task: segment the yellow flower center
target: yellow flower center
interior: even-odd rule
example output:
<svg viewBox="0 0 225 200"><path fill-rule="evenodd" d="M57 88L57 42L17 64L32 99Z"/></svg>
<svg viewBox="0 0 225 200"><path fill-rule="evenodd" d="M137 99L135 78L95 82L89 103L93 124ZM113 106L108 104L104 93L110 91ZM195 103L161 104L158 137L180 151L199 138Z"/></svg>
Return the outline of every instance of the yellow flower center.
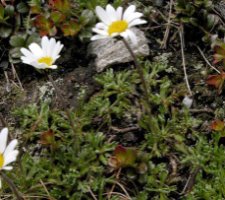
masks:
<svg viewBox="0 0 225 200"><path fill-rule="evenodd" d="M125 31L128 27L128 23L124 20L118 20L120 21L116 21L111 24L108 29L108 33L110 36L114 33L120 33Z"/></svg>
<svg viewBox="0 0 225 200"><path fill-rule="evenodd" d="M4 163L4 158L3 154L0 153L0 169L3 167Z"/></svg>
<svg viewBox="0 0 225 200"><path fill-rule="evenodd" d="M49 66L51 66L53 62L53 59L50 57L42 57L38 59L38 60L39 63L43 63Z"/></svg>

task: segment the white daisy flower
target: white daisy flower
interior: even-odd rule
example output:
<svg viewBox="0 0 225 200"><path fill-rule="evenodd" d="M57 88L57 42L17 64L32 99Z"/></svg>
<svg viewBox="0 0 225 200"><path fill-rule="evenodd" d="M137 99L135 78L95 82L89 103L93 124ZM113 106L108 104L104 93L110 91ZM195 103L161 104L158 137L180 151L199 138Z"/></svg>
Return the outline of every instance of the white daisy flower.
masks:
<svg viewBox="0 0 225 200"><path fill-rule="evenodd" d="M8 145L7 147L8 130L8 128L4 128L0 133L0 170L12 170L12 166L8 166L10 163L15 161L18 154L19 153L17 149L16 151L15 148L18 142L16 139L12 140Z"/></svg>
<svg viewBox="0 0 225 200"><path fill-rule="evenodd" d="M109 4L106 6L106 10L99 6L97 6L95 10L98 17L102 22L95 24L97 25L93 28L93 32L97 33L97 35L95 35L90 39L93 40L101 39L109 37L114 37L119 35L126 39L130 39L133 44L137 44L137 40L136 36L132 30L131 31L131 27L138 25L147 23L147 21L140 19L143 15L143 14L139 12L135 12L136 8L134 5L130 5L123 13L123 7L117 7L119 8L115 9Z"/></svg>
<svg viewBox="0 0 225 200"><path fill-rule="evenodd" d="M15 148L18 142L16 139L12 140L8 145L7 147L8 130L8 128L4 128L0 133L0 170L12 170L12 166L7 166L11 163L15 161L17 156L19 152L18 150L15 150ZM0 180L0 189L1 187L1 178Z"/></svg>
<svg viewBox="0 0 225 200"><path fill-rule="evenodd" d="M63 46L60 41L56 42L56 40L54 38L48 39L47 35L41 38L41 46L36 43L31 43L28 48L29 48L29 50L25 48L21 48L20 52L21 51L23 55L22 57L21 55L21 59L23 63L28 64L36 68L41 69L49 69L47 68L56 69L58 65L54 65L54 63L60 56L59 54L63 47Z"/></svg>

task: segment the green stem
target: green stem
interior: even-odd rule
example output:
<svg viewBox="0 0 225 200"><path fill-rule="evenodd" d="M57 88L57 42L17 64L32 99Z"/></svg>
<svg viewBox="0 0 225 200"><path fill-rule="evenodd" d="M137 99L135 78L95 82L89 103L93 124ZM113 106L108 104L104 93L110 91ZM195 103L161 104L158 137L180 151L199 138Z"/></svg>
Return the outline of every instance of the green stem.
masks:
<svg viewBox="0 0 225 200"><path fill-rule="evenodd" d="M1 176L7 184L8 184L12 191L15 195L17 199L18 200L24 200L24 199L21 194L17 189L15 185L9 177L8 179L8 175L7 177L1 170L0 173Z"/></svg>
<svg viewBox="0 0 225 200"><path fill-rule="evenodd" d="M143 86L144 96L145 100L147 104L147 109L149 117L149 120L150 128L153 133L157 133L159 129L156 123L157 122L154 122L152 115L151 106L149 98L149 92L146 81L144 76L144 72L142 68L139 64L137 60L136 56L133 51L129 44L128 43L123 37L122 40L124 44L129 52L132 58L133 58L134 64L137 70L141 80L142 88Z"/></svg>

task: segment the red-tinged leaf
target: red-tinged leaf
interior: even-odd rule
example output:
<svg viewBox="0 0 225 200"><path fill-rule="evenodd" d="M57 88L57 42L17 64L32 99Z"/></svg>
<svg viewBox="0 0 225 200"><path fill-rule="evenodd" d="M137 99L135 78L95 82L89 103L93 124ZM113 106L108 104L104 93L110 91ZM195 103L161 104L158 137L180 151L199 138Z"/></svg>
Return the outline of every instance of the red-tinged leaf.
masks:
<svg viewBox="0 0 225 200"><path fill-rule="evenodd" d="M118 145L115 149L112 157L110 157L109 161L109 165L114 168L116 169L122 167L127 167L132 166L134 165L137 158L137 153L138 153L136 149L135 148L131 148L123 147L122 145Z"/></svg>
<svg viewBox="0 0 225 200"><path fill-rule="evenodd" d="M218 93L220 94L221 93L225 78L225 73L223 72L220 73L222 74L214 75L209 75L206 81L207 84L213 86L218 89Z"/></svg>
<svg viewBox="0 0 225 200"><path fill-rule="evenodd" d="M56 24L58 24L62 22L66 19L66 16L60 12L58 11L53 11L52 13L51 11L50 17L52 21Z"/></svg>
<svg viewBox="0 0 225 200"><path fill-rule="evenodd" d="M121 145L117 145L114 151L114 155L117 155L126 153L126 148Z"/></svg>
<svg viewBox="0 0 225 200"><path fill-rule="evenodd" d="M50 7L55 10L57 10L68 15L69 13L70 15L71 8L71 4L69 0L50 0L49 3Z"/></svg>
<svg viewBox="0 0 225 200"><path fill-rule="evenodd" d="M216 64L217 63L225 60L225 45L224 43L220 43L220 44L219 46L215 46L214 51L215 49L215 53L213 57L214 57L214 62L212 63Z"/></svg>
<svg viewBox="0 0 225 200"><path fill-rule="evenodd" d="M54 24L51 20L46 18L46 17L42 15L38 15L35 19L34 24L35 28L36 26L40 34L40 35L44 36L42 35L52 35L52 30L54 30Z"/></svg>
<svg viewBox="0 0 225 200"><path fill-rule="evenodd" d="M42 10L41 11L41 7L37 6L33 6L30 8L31 14L40 14Z"/></svg>
<svg viewBox="0 0 225 200"><path fill-rule="evenodd" d="M81 27L76 21L72 20L68 22L66 22L62 25L61 29L65 37L66 36L74 36L80 31Z"/></svg>
<svg viewBox="0 0 225 200"><path fill-rule="evenodd" d="M216 64L220 62L224 59L224 56L216 53L213 55L214 61L213 59L213 64Z"/></svg>
<svg viewBox="0 0 225 200"><path fill-rule="evenodd" d="M54 130L49 129L48 131L44 132L41 134L40 143L43 145L53 145L55 142L55 135L53 131Z"/></svg>
<svg viewBox="0 0 225 200"><path fill-rule="evenodd" d="M215 120L211 123L210 127L212 130L217 131L223 131L225 127L225 125L224 121L219 120Z"/></svg>

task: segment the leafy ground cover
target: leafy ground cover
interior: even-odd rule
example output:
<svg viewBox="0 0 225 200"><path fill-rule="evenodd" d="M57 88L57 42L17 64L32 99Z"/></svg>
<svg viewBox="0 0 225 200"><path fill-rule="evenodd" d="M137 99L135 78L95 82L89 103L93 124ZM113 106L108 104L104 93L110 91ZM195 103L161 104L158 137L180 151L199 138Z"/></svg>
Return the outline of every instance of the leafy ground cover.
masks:
<svg viewBox="0 0 225 200"><path fill-rule="evenodd" d="M1 199L68 199L75 200L84 199L105 200L130 199L134 200L165 199L225 199L225 160L224 134L225 128L224 119L225 115L224 108L224 44L223 40L224 32L223 18L210 0L188 1L183 0L171 1L71 1L67 0L45 1L32 0L28 2L1 1L0 10L1 40L0 53L0 127L9 127L11 139L17 137L19 154L11 172L1 171L2 186L0 193ZM144 58L138 57L138 64L142 68L147 90L147 98L140 75L133 62L113 66L101 73L96 73L93 64L93 59L87 53L92 28L96 21L94 10L97 5L105 6L111 2L115 7L120 6L127 7L131 4L136 5L138 10L142 10L148 23L140 28L149 40L150 55ZM59 67L56 71L46 71L54 79L54 83L42 72L22 63L20 59L20 48L28 46L31 42L40 41L40 36L47 35L59 39L65 46L58 61ZM37 93L41 86L45 91L41 97Z"/></svg>

